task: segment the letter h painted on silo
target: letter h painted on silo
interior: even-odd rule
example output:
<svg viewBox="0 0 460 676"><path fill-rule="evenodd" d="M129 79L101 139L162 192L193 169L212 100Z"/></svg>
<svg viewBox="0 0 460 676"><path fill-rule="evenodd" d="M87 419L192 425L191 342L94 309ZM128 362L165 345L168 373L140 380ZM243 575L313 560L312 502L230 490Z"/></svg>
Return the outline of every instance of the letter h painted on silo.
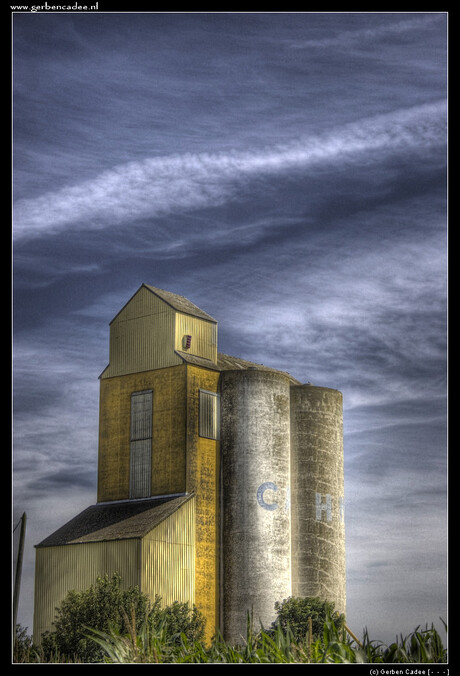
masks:
<svg viewBox="0 0 460 676"><path fill-rule="evenodd" d="M322 516L323 512L326 512L326 521L332 521L332 498L330 494L323 495L319 493L316 493L316 521L322 521ZM342 524L344 521L344 501L343 496L340 496L339 501L338 509L339 513L339 520Z"/></svg>
<svg viewBox="0 0 460 676"><path fill-rule="evenodd" d="M326 519L328 522L332 521L332 499L330 494L325 494L325 501L323 501L323 497L321 493L316 493L316 520L321 522L323 510L326 512Z"/></svg>

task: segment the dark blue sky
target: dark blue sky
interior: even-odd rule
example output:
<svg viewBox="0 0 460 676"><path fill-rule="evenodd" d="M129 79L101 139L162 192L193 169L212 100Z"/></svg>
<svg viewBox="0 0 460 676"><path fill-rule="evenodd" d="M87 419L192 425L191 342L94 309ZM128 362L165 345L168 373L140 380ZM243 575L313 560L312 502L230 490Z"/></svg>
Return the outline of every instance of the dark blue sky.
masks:
<svg viewBox="0 0 460 676"><path fill-rule="evenodd" d="M99 376L108 360L108 323L143 282L184 295L219 321L219 350L288 371L301 381L340 389L344 396L346 530L348 571L348 624L358 633L367 625L372 637L388 640L446 616L446 186L447 16L443 13L100 13L32 12L13 14L13 107L14 210L13 243L14 326L14 518L27 511L28 532L19 621L32 628L34 545L96 499Z"/></svg>

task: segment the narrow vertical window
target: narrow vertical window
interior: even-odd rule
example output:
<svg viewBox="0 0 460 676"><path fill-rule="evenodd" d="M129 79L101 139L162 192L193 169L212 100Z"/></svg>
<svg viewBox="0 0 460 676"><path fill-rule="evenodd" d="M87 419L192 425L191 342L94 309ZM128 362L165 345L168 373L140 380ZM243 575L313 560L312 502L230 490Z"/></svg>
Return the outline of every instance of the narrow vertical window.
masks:
<svg viewBox="0 0 460 676"><path fill-rule="evenodd" d="M136 498L149 497L151 490L151 465L152 443L152 404L153 400L152 391L142 391L131 394L131 422L130 445L130 498Z"/></svg>
<svg viewBox="0 0 460 676"><path fill-rule="evenodd" d="M220 438L220 397L218 394L200 390L199 409L199 436L217 440Z"/></svg>

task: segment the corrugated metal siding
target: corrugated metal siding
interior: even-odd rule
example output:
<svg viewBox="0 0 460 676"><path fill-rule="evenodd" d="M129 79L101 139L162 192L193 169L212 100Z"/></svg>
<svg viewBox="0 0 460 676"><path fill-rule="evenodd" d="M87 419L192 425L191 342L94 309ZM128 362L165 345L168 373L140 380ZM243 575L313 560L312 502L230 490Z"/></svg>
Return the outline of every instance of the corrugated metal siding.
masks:
<svg viewBox="0 0 460 676"><path fill-rule="evenodd" d="M177 313L176 320L175 349L211 360L213 363L217 363L217 324L184 314ZM185 348L184 343L184 336L190 335L192 339L190 348Z"/></svg>
<svg viewBox="0 0 460 676"><path fill-rule="evenodd" d="M109 365L101 377L105 378L180 364L181 360L174 352L175 311L160 299L145 288L141 288L139 291L115 318L110 325L110 350Z"/></svg>
<svg viewBox="0 0 460 676"><path fill-rule="evenodd" d="M52 547L36 548L34 632L34 640L39 641L43 631L52 630L56 607L60 606L69 590L85 590L95 583L98 576L118 572L122 579L123 588L140 584L139 575L139 540L126 540L90 543Z"/></svg>
<svg viewBox="0 0 460 676"><path fill-rule="evenodd" d="M160 524L145 537L142 542L142 575L141 590L154 599L157 594L162 598L163 605L169 605L175 601L195 603L195 498L191 498L176 512Z"/></svg>

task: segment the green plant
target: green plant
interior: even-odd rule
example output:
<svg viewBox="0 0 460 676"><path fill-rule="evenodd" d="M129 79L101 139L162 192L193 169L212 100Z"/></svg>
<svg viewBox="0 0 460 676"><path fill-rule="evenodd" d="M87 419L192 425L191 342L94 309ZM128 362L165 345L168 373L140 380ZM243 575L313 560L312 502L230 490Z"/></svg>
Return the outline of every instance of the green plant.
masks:
<svg viewBox="0 0 460 676"><path fill-rule="evenodd" d="M195 642L199 641L204 638L205 626L205 619L203 614L194 606L190 607L188 603L175 601L171 604L161 609L157 603L154 608L150 613L148 619L151 628L164 628L167 632L173 644L179 645L181 634L185 635L188 641ZM156 598L159 602L159 597Z"/></svg>
<svg viewBox="0 0 460 676"><path fill-rule="evenodd" d="M104 649L107 661L111 663L166 663L265 663L352 662L363 661L356 658L350 644L343 640L343 629L338 629L332 620L324 627L324 636L313 643L307 639L306 644L296 642L289 626L285 631L279 624L267 632L262 628L258 631L254 631L252 615L248 612L246 638L240 645L234 645L227 642L217 633L209 647L198 641L190 641L183 632L175 638L168 628L168 618L164 616L161 624L153 627L147 619L140 631L136 631L136 622L132 619L129 633L124 635L114 631L107 633L88 629L88 634Z"/></svg>
<svg viewBox="0 0 460 676"><path fill-rule="evenodd" d="M85 591L70 591L56 612L54 631L43 634L40 650L46 661L68 659L80 662L102 662L105 658L106 654L100 640L94 640L95 636L102 637L131 636L135 643L139 640L145 644L153 637L166 645L164 632L167 632L167 643L172 645L180 643L180 636L182 632L190 641L198 641L204 637L205 621L203 614L186 603L176 602L162 609L161 598L157 596L152 604L147 595L140 592L138 587L131 587L125 590L121 589L121 577L117 574L110 576L98 577L95 584ZM139 654L131 650L133 656ZM90 627L93 634L88 633Z"/></svg>
<svg viewBox="0 0 460 676"><path fill-rule="evenodd" d="M445 663L447 660L447 652L443 645L440 635L433 625L429 629L427 624L425 630L420 630L420 624L409 636L403 637L402 635L383 652L383 661L390 663L406 662L419 663ZM445 630L447 631L447 625L442 620Z"/></svg>
<svg viewBox="0 0 460 676"><path fill-rule="evenodd" d="M31 653L33 646L32 638L27 633L27 627L25 628L18 623L15 628L15 635L13 639L13 662L18 663L22 663L29 662Z"/></svg>
<svg viewBox="0 0 460 676"><path fill-rule="evenodd" d="M308 634L309 640L313 641L322 636L326 621L333 621L335 627L339 630L343 628L345 621L345 616L334 610L334 604L316 597L289 597L280 603L276 602L274 607L277 613L277 618L272 625L272 629L279 625L285 633L289 626L295 641L304 641Z"/></svg>
<svg viewBox="0 0 460 676"><path fill-rule="evenodd" d="M204 619L196 608L177 602L165 608L161 608L161 599L156 597L154 603L140 603L142 615L137 615L135 602L119 608L120 621L103 628L79 626L79 637L99 651L98 661L108 663L336 663L431 662L447 663L447 653L440 636L433 625L423 630L418 627L406 637L402 636L388 647L378 641L371 641L366 629L361 641L351 634L344 624L344 618L322 602L320 613L326 613L323 625L318 617L315 624L312 609L319 607L315 600L305 599L303 603L279 603L277 608L282 619L287 615L298 622L298 638L289 624L277 621L268 629L255 629L252 613L247 614L246 638L236 645L228 642L217 632L210 645L203 643ZM79 663L86 661L81 654L64 652L58 646L55 632L50 634L49 652L32 645L32 639L18 626L18 641L14 661L56 663ZM116 576L115 580L105 579L99 586L114 591L121 580ZM134 601L140 593L134 589L127 590L126 598ZM305 618L298 608L305 610L307 606L311 612Z"/></svg>
<svg viewBox="0 0 460 676"><path fill-rule="evenodd" d="M104 654L104 661L108 663L159 663L175 661L172 658L173 641L171 640L174 635L168 633L165 620L157 624L150 622L147 616L139 629L136 628L136 620L133 612L130 622L127 616L125 616L125 623L129 631L123 635L119 630L112 628L110 632L105 632L94 628L86 627L87 637L99 645Z"/></svg>
<svg viewBox="0 0 460 676"><path fill-rule="evenodd" d="M49 659L51 654L58 654L82 662L96 662L102 660L104 654L101 648L93 641L88 639L84 632L84 627L88 626L107 631L114 628L123 631L127 630L124 619L125 615L129 616L134 608L136 617L140 618L139 623L150 610L150 602L147 596L139 591L138 587L131 587L126 590L121 590L121 578L117 573L110 577L106 575L102 577L98 577L95 584L85 591L70 591L65 598L60 608L56 609L56 619L54 623L54 631L45 633L42 637L41 647L45 656ZM158 600L155 605L159 606Z"/></svg>
<svg viewBox="0 0 460 676"><path fill-rule="evenodd" d="M105 651L107 661L111 663L278 663L295 662L295 653L291 634L285 634L279 627L270 634L263 631L253 632L252 623L248 618L247 636L243 645L235 646L228 643L217 633L210 646L205 646L201 641L189 639L185 633L175 634L171 631L170 616L164 613L160 624L152 625L147 618L140 631L136 631L134 617L131 623L129 632L124 635L114 631L104 632L88 629L88 637L92 637Z"/></svg>

